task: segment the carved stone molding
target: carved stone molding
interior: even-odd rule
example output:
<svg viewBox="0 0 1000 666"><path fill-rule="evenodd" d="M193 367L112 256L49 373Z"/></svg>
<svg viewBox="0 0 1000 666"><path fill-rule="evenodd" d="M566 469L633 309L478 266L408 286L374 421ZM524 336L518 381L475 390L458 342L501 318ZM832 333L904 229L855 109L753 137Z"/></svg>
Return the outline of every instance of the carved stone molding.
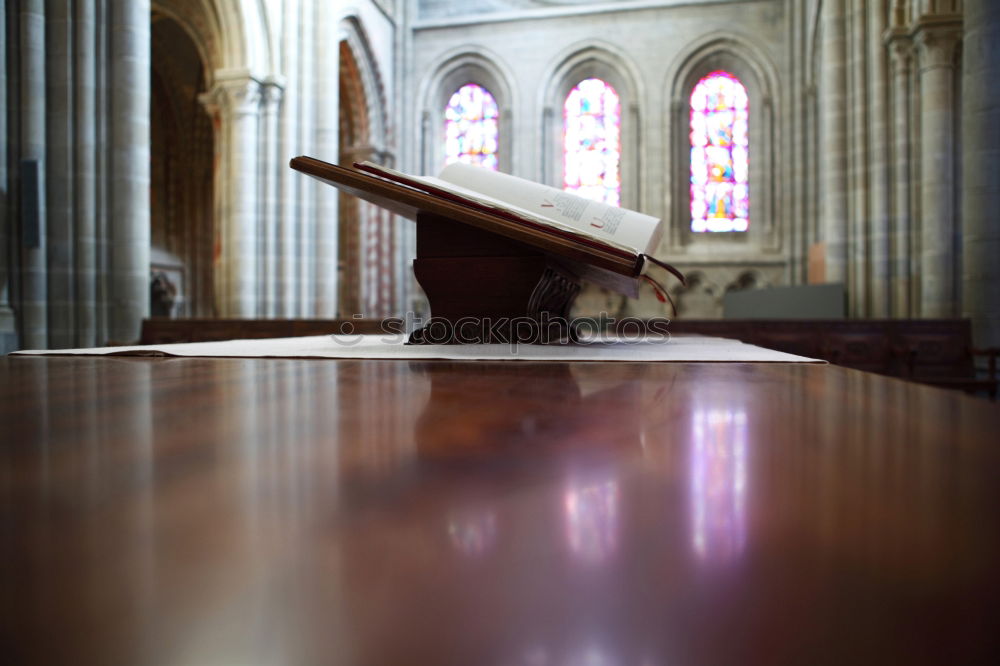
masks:
<svg viewBox="0 0 1000 666"><path fill-rule="evenodd" d="M960 19L945 17L926 17L917 22L912 32L913 43L916 47L920 71L936 68L945 68L954 69L956 49L962 38L962 24Z"/></svg>
<svg viewBox="0 0 1000 666"><path fill-rule="evenodd" d="M211 115L224 118L238 116L259 114L261 102L265 95L272 95L276 89L280 98L280 87L269 85L262 85L259 81L249 76L218 78L210 90L198 98Z"/></svg>
<svg viewBox="0 0 1000 666"><path fill-rule="evenodd" d="M909 72L914 54L914 44L909 32L899 27L893 27L884 33L883 38L889 53L892 70L894 74L904 74Z"/></svg>
<svg viewBox="0 0 1000 666"><path fill-rule="evenodd" d="M277 108L283 98L284 86L276 80L268 80L261 84L261 99L265 108L273 109Z"/></svg>

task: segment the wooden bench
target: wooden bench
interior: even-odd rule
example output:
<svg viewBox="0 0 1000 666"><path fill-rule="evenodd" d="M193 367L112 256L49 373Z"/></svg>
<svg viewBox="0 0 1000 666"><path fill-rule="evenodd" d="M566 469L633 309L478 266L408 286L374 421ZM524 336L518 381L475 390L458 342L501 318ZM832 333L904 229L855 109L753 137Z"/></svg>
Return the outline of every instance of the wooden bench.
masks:
<svg viewBox="0 0 1000 666"><path fill-rule="evenodd" d="M928 384L986 394L995 400L997 393L997 349L975 349L972 345L971 321L967 319L925 319L873 320L851 319L829 320L679 320L670 322L669 331L676 333L691 333L731 338L772 349L826 360L838 365ZM986 376L980 376L976 366L977 358L986 358Z"/></svg>

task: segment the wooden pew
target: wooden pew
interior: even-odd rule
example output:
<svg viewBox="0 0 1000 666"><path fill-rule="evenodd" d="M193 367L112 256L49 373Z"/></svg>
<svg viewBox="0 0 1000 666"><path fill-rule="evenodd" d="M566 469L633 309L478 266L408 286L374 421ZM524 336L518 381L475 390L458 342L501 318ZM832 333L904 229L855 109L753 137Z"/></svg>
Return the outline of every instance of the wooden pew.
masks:
<svg viewBox="0 0 1000 666"><path fill-rule="evenodd" d="M772 349L826 360L838 365L928 384L986 394L995 399L998 385L996 369L997 349L978 350L972 347L971 321L967 319L915 319L883 320L852 319L826 320L679 320L671 321L669 328L673 333L692 333L732 338ZM976 358L987 358L987 376L982 377L977 373Z"/></svg>

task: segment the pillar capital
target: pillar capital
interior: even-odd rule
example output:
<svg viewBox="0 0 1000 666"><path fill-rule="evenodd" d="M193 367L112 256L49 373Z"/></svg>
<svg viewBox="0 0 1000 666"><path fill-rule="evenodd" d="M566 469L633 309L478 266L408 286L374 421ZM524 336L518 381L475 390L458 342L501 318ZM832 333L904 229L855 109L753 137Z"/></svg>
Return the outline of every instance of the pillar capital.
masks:
<svg viewBox="0 0 1000 666"><path fill-rule="evenodd" d="M235 72L221 71L216 73L215 82L209 91L199 96L199 100L212 115L232 116L239 115L251 115L259 112L260 103L266 90L273 87L263 84L247 74Z"/></svg>
<svg viewBox="0 0 1000 666"><path fill-rule="evenodd" d="M285 80L279 76L277 77L269 77L263 80L260 84L260 98L265 109L272 109L277 108L281 101L286 87Z"/></svg>
<svg viewBox="0 0 1000 666"><path fill-rule="evenodd" d="M261 187L258 168L261 130L263 84L244 70L217 70L210 90L198 98L216 122L217 185L218 239L219 249L216 254L216 301L221 317L251 318L258 315L258 226L259 220L258 191Z"/></svg>
<svg viewBox="0 0 1000 666"><path fill-rule="evenodd" d="M910 65L914 56L914 47L913 40L909 32L903 28L899 27L892 27L885 31L883 35L883 40L889 53L891 66L894 72L900 73L909 71Z"/></svg>
<svg viewBox="0 0 1000 666"><path fill-rule="evenodd" d="M283 96L284 90L283 86L273 81L268 81L261 85L261 98L265 107L275 107L280 103Z"/></svg>
<svg viewBox="0 0 1000 666"><path fill-rule="evenodd" d="M949 16L922 16L915 25L913 39L916 46L920 89L918 104L920 123L920 206L918 213L921 220L920 243L920 315L924 317L954 317L957 313L957 295L955 277L957 256L954 249L957 224L955 159L957 151L955 129L954 103L957 48L961 41L961 21Z"/></svg>
<svg viewBox="0 0 1000 666"><path fill-rule="evenodd" d="M919 66L922 71L935 68L954 68L957 47L962 38L962 22L960 17L936 15L923 17L916 22L911 34L919 57Z"/></svg>

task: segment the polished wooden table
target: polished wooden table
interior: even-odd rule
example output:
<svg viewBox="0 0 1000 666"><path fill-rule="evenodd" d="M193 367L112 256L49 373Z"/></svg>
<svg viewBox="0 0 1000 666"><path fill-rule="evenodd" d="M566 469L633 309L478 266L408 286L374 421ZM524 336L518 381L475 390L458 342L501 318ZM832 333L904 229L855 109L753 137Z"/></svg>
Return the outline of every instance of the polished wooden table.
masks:
<svg viewBox="0 0 1000 666"><path fill-rule="evenodd" d="M745 364L566 364L196 359L52 358L0 358L0 649L7 664L835 664L1000 663L1000 409L987 401L832 366Z"/></svg>

